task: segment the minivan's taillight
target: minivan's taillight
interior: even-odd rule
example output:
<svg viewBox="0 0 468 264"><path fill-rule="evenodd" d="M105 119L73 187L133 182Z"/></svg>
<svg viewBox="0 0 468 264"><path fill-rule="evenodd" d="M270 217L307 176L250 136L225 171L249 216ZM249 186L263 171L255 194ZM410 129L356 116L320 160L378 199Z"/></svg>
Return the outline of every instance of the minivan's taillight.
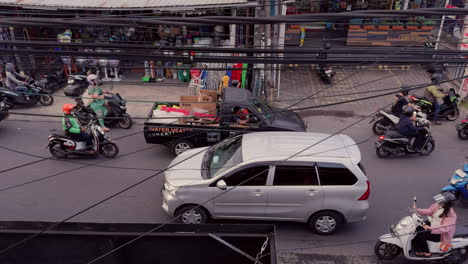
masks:
<svg viewBox="0 0 468 264"><path fill-rule="evenodd" d="M370 195L370 183L367 179L366 184L367 182L367 188L365 192L358 200L368 200L368 199Z"/></svg>

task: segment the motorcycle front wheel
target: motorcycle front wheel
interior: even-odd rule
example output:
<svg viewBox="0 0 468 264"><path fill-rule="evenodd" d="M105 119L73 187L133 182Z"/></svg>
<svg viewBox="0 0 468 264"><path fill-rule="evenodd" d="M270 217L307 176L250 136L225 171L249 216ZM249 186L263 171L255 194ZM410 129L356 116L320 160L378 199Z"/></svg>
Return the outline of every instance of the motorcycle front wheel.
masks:
<svg viewBox="0 0 468 264"><path fill-rule="evenodd" d="M130 115L125 113L123 114L122 115L122 119L119 119L118 125L120 125L118 126L124 129L128 129L131 128L132 124L132 120Z"/></svg>
<svg viewBox="0 0 468 264"><path fill-rule="evenodd" d="M402 249L396 245L379 241L378 241L375 246L374 248L374 252L378 259L381 260L391 260L395 258L402 253Z"/></svg>
<svg viewBox="0 0 468 264"><path fill-rule="evenodd" d="M467 140L468 138L468 126L464 126L463 128L458 130L457 133L459 138L463 140Z"/></svg>
<svg viewBox="0 0 468 264"><path fill-rule="evenodd" d="M109 158L113 158L117 156L119 152L119 149L117 145L113 142L105 142L100 144L100 152L104 157Z"/></svg>
<svg viewBox="0 0 468 264"><path fill-rule="evenodd" d="M55 99L51 96L45 95L41 95L38 100L41 105L45 106L49 106L53 104L54 100Z"/></svg>
<svg viewBox="0 0 468 264"><path fill-rule="evenodd" d="M381 118L374 122L372 129L373 131L376 135L383 135L386 131L390 129L392 125L392 122L389 120L385 118Z"/></svg>
<svg viewBox="0 0 468 264"><path fill-rule="evenodd" d="M432 139L429 140L429 141L424 147L419 154L422 156L426 156L432 153L435 147L435 141Z"/></svg>
<svg viewBox="0 0 468 264"><path fill-rule="evenodd" d="M447 113L446 119L450 121L454 121L459 118L460 113L459 109L456 109L452 111L448 114Z"/></svg>

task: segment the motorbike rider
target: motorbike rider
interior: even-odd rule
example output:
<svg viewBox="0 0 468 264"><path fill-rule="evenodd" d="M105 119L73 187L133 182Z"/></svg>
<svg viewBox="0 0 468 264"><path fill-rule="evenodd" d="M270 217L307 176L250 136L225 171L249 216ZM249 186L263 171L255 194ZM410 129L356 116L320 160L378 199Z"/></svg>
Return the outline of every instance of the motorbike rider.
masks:
<svg viewBox="0 0 468 264"><path fill-rule="evenodd" d="M442 75L438 73L434 73L431 78L432 84L432 85L426 87L425 93L424 96L427 100L433 104L434 110L434 124L439 125L441 124L439 120L440 106L440 105L437 100L437 98L442 98L447 94L439 92L438 84L436 84L442 80Z"/></svg>
<svg viewBox="0 0 468 264"><path fill-rule="evenodd" d="M5 65L6 73L6 83L5 83L7 87L8 88L13 91L17 91L23 94L27 98L25 99L29 99L28 93L29 89L25 87L27 78L26 76L23 76L15 71L15 67L13 63L8 63Z"/></svg>
<svg viewBox="0 0 468 264"><path fill-rule="evenodd" d="M428 209L419 209L414 206L413 207L420 215L433 216L430 225L419 226L416 230L417 233L412 242L413 248L416 255L430 257L431 255L428 246L427 241L442 242L441 249L447 249L450 247L450 243L455 233L457 218L457 216L453 208L453 202L456 198L450 191L434 196L435 203L431 205Z"/></svg>
<svg viewBox="0 0 468 264"><path fill-rule="evenodd" d="M407 96L409 92L408 89L402 88L399 93L395 95L393 105L392 103L391 111L393 115L399 117L404 111L405 107L409 105L411 106L413 105L409 103L406 97Z"/></svg>
<svg viewBox="0 0 468 264"><path fill-rule="evenodd" d="M249 111L246 109L239 106L234 106L233 108L233 112L234 116L232 117L232 121L236 123L243 124L245 124L249 122Z"/></svg>
<svg viewBox="0 0 468 264"><path fill-rule="evenodd" d="M425 131L424 128L414 126L413 121L417 120L416 119L416 113L413 108L409 107L400 115L399 121L396 125L398 132L404 136L415 138L414 142L411 147L415 151L419 151L421 148L426 138L427 137L420 132Z"/></svg>
<svg viewBox="0 0 468 264"><path fill-rule="evenodd" d="M62 119L62 127L68 137L81 142L86 142L86 147L92 146L92 143L93 144L91 135L85 132L86 128L81 127L79 123L76 119L71 113L74 107L74 105L70 104L65 104L62 106L62 110L64 114L64 116ZM93 150L87 150L90 152L96 152Z"/></svg>
<svg viewBox="0 0 468 264"><path fill-rule="evenodd" d="M108 132L110 129L106 127L104 123L104 119L108 111L107 104L106 99L105 101L104 93L101 89L97 87L97 75L93 74L92 74L87 77L88 84L89 82L88 92L88 96L92 98L93 98L93 100L90 105L90 106L94 111L97 115L99 113L101 114L99 119L98 119L101 127L102 127L105 132Z"/></svg>

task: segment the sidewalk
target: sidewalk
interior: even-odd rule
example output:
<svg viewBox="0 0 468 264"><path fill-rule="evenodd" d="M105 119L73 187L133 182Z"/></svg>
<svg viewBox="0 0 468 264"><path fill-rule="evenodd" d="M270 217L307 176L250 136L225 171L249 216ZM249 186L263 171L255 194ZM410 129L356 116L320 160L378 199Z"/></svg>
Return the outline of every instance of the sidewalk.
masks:
<svg viewBox="0 0 468 264"><path fill-rule="evenodd" d="M105 82L101 89L106 90L111 90L115 93L119 93L125 100L158 101L173 101L178 102L181 95L186 95L188 92L188 87L189 83L176 80L165 80L164 82L150 83L145 83L136 78L125 78L120 82ZM63 104L69 103L74 104L74 100L65 96L62 88L54 93L54 103L50 106L43 106L39 104L33 106L13 108L9 111L13 112L28 113L50 115L62 115L61 109ZM146 118L151 109L152 103L146 102L127 102L127 112L133 117L142 117ZM58 121L57 117L44 117L15 115L10 115L9 120L46 121ZM141 118L133 121L138 124L145 123Z"/></svg>
<svg viewBox="0 0 468 264"><path fill-rule="evenodd" d="M398 87L430 83L430 74L418 67L412 65L408 70L390 66L386 69L377 67L372 67L361 69L356 69L352 67L335 68L336 74L331 85L326 84L321 80L319 75L311 65L300 65L297 69L293 67L282 72L281 77L281 85L278 99L276 90L274 93L276 102L275 105L282 108L288 107L302 99L317 93L314 97L296 105L292 108L308 107L358 99L366 97L394 91L391 95L384 96L371 99L353 102L320 108L301 111L301 116L305 117L315 115L356 116L366 116L380 108L391 103L393 99L393 94L398 92ZM452 83L446 83L442 85L444 88L453 87ZM388 88L397 88L386 91L372 92L374 90L386 89ZM411 93L423 94L423 88ZM364 93L352 95L343 95L344 94L362 92Z"/></svg>

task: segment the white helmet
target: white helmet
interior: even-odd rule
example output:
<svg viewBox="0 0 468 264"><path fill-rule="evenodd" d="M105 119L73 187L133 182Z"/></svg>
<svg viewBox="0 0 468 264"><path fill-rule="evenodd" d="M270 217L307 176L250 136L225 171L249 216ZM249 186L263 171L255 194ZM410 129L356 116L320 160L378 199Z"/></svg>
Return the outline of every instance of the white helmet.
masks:
<svg viewBox="0 0 468 264"><path fill-rule="evenodd" d="M92 84L96 84L96 80L98 77L98 76L94 74L90 74L87 78L88 83Z"/></svg>

